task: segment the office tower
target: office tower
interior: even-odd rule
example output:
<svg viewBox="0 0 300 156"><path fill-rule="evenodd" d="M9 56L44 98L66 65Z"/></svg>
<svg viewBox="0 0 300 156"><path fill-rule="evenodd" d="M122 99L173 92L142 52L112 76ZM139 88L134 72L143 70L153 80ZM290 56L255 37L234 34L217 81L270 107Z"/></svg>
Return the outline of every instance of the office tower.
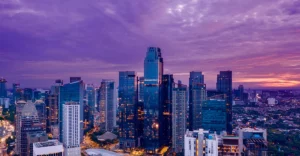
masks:
<svg viewBox="0 0 300 156"><path fill-rule="evenodd" d="M138 87L138 93L139 101L143 102L144 100L144 77L139 77L139 85L138 83L139 87L138 85L139 89Z"/></svg>
<svg viewBox="0 0 300 156"><path fill-rule="evenodd" d="M189 85L189 130L196 130L202 127L202 110L201 110L203 102L205 101L207 96L206 93L206 86L204 83L204 74L203 76L202 72L198 72L192 71L194 72L190 72Z"/></svg>
<svg viewBox="0 0 300 156"><path fill-rule="evenodd" d="M163 60L160 48L153 47L149 47L144 62L144 131L144 138L144 146L147 152L153 153L160 148L159 139L159 134L161 125L159 125L160 105L161 105L160 92L160 87L162 82L163 68Z"/></svg>
<svg viewBox="0 0 300 156"><path fill-rule="evenodd" d="M51 127L53 126L57 126L58 124L58 116L59 112L58 105L58 95L56 94L51 94L53 95L48 95L46 99L46 114L47 118L46 125L47 132L51 132Z"/></svg>
<svg viewBox="0 0 300 156"><path fill-rule="evenodd" d="M203 114L202 125L203 129L208 130L212 132L216 132L219 134L224 131L226 131L226 102L225 100L221 100L212 99L205 101L202 107L202 116Z"/></svg>
<svg viewBox="0 0 300 156"><path fill-rule="evenodd" d="M19 123L15 123L20 127L19 131L16 132L17 138L16 143L18 144L17 147L17 154L21 156L26 156L30 154L29 152L31 150L29 149L30 145L27 140L28 138L27 134L28 134L31 132L39 132L43 131L42 125L41 125L39 120L37 111L34 104L29 100L24 106L21 112L21 115Z"/></svg>
<svg viewBox="0 0 300 156"><path fill-rule="evenodd" d="M159 125L161 125L160 132L159 141L160 139L160 146L170 146L172 143L172 96L174 85L175 85L173 75L169 74L165 74L167 75L163 75L162 79L161 92L161 100L162 104L160 106L159 110L160 116Z"/></svg>
<svg viewBox="0 0 300 156"><path fill-rule="evenodd" d="M48 141L48 137L45 131L36 131L34 132L28 132L27 135L27 148L29 151L27 152L29 156L32 156L33 154L33 144L37 142L39 142Z"/></svg>
<svg viewBox="0 0 300 156"><path fill-rule="evenodd" d="M16 154L19 154L21 149L21 125L22 111L24 107L25 104L26 106L26 102L22 100L23 101L18 101L16 104L16 120L15 124L16 132Z"/></svg>
<svg viewBox="0 0 300 156"><path fill-rule="evenodd" d="M24 91L24 100L26 101L34 99L33 98L33 89L29 88L25 88Z"/></svg>
<svg viewBox="0 0 300 156"><path fill-rule="evenodd" d="M77 81L81 81L81 77L70 77L70 83L77 82Z"/></svg>
<svg viewBox="0 0 300 156"><path fill-rule="evenodd" d="M226 130L228 134L231 134L232 132L232 97L232 71L220 71L220 74L217 75L217 91L223 92L227 96L225 97L226 101L226 111L227 115L226 119L227 125L226 127L228 129Z"/></svg>
<svg viewBox="0 0 300 156"><path fill-rule="evenodd" d="M180 80L177 85L177 87L173 88L172 103L172 148L175 153L178 153L183 152L184 148L184 136L186 129L186 123L187 95L187 86L181 84Z"/></svg>
<svg viewBox="0 0 300 156"><path fill-rule="evenodd" d="M118 115L119 119L118 120L119 133L120 141L120 148L123 149L131 149L137 147L137 138L138 140L137 131L137 99L138 99L137 94L137 77L135 72L133 71L122 71L120 72L119 73L119 85L118 96L119 100Z"/></svg>
<svg viewBox="0 0 300 156"><path fill-rule="evenodd" d="M81 155L80 146L80 121L80 107L79 103L75 102L65 102L65 104L63 106L63 135L64 155L67 156L79 156Z"/></svg>
<svg viewBox="0 0 300 156"><path fill-rule="evenodd" d="M91 85L87 85L86 92L86 97L88 105L89 110L88 113L88 120L89 126L93 126L94 120L94 113L96 110L96 91L94 86L90 84Z"/></svg>
<svg viewBox="0 0 300 156"><path fill-rule="evenodd" d="M98 100L99 98L99 107L98 105L100 116L100 128L106 131L112 131L115 124L114 122L116 121L116 109L114 95L115 97L115 92L114 81L112 80L102 80L101 85L99 89Z"/></svg>
<svg viewBox="0 0 300 156"><path fill-rule="evenodd" d="M187 131L184 137L185 144L184 148L185 152L185 156L218 156L218 141L219 139L217 134L213 133L209 133L208 131L204 131L203 129L198 129L200 130L188 131Z"/></svg>
<svg viewBox="0 0 300 156"><path fill-rule="evenodd" d="M38 116L40 120L40 122L42 125L44 130L46 130L46 120L47 116L46 109L46 105L44 101L42 100L36 100L35 102L35 106L38 113Z"/></svg>
<svg viewBox="0 0 300 156"><path fill-rule="evenodd" d="M7 97L6 82L7 82L4 78L0 78L0 98L6 98Z"/></svg>
<svg viewBox="0 0 300 156"><path fill-rule="evenodd" d="M48 140L50 141L39 142L33 143L33 156L63 156L63 151L64 149L62 143L61 143L57 140Z"/></svg>
<svg viewBox="0 0 300 156"><path fill-rule="evenodd" d="M53 95L58 95L59 94L59 90L60 86L64 85L63 84L63 80L57 79L56 81L55 79L55 84L52 86L51 87L50 94Z"/></svg>
<svg viewBox="0 0 300 156"><path fill-rule="evenodd" d="M61 135L65 134L63 132L63 124L64 124L62 119L63 115L63 106L65 103L70 101L79 103L80 109L80 139L82 142L83 138L83 104L84 88L84 84L82 80L78 81L75 81L71 83L65 84L62 86L60 86L59 92L60 90L59 99L59 118L60 136L60 141L63 142L63 138L65 138Z"/></svg>

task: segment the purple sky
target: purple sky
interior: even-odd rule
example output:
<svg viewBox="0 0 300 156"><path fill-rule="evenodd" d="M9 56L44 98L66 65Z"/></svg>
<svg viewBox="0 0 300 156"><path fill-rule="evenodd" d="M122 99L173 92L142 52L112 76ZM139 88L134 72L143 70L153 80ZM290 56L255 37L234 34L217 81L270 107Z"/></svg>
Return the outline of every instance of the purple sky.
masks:
<svg viewBox="0 0 300 156"><path fill-rule="evenodd" d="M67 81L69 76L81 76L85 82L99 84L102 78L112 78L117 80L119 70L132 70L137 71L139 75L143 75L143 63L146 52L148 46L159 46L162 50L163 57L165 62L165 73L173 73L175 78L187 83L189 71L203 71L208 88L215 88L216 76L219 70L232 70L234 78L234 87L241 83L247 88L276 87L300 87L300 0L90 0L86 1L78 0L0 0L0 76L8 79L9 85L13 82L20 82L22 87L49 87L56 79L60 78Z"/></svg>

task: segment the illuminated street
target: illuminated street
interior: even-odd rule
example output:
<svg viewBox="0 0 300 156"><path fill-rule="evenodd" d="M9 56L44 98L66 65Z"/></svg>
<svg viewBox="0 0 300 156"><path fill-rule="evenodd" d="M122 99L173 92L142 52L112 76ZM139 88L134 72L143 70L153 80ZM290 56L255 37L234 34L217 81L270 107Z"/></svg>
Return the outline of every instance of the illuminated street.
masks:
<svg viewBox="0 0 300 156"><path fill-rule="evenodd" d="M0 123L0 139L1 137L0 144L0 155L6 156L7 154L6 155L7 146L8 146L10 145L6 145L6 139L10 137L12 137L12 132L14 132L14 126L9 123L9 122L5 120L1 120Z"/></svg>

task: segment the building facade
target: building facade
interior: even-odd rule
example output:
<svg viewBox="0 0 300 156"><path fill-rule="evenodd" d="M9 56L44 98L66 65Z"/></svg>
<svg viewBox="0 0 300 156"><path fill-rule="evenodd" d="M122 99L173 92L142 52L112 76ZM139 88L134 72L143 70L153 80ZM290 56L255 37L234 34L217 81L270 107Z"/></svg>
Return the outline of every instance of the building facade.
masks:
<svg viewBox="0 0 300 156"><path fill-rule="evenodd" d="M63 134L64 156L77 156L81 155L80 146L80 107L79 103L75 102L66 102L63 106Z"/></svg>
<svg viewBox="0 0 300 156"><path fill-rule="evenodd" d="M112 131L114 127L116 119L116 114L115 95L115 85L114 80L102 80L101 85L99 89L98 100L99 98L98 107L100 115L100 128L106 131Z"/></svg>
<svg viewBox="0 0 300 156"><path fill-rule="evenodd" d="M119 85L118 96L119 100L118 115L118 123L120 143L120 148L123 149L131 149L137 147L138 132L137 131L138 126L137 122L137 97L137 77L135 72L133 71L123 71L119 72Z"/></svg>
<svg viewBox="0 0 300 156"><path fill-rule="evenodd" d="M188 127L189 125L189 130L196 130L202 127L202 105L206 99L207 95L206 90L206 86L204 83L204 74L203 76L202 72L198 72L192 71L194 72L190 72L189 85L189 120Z"/></svg>
<svg viewBox="0 0 300 156"><path fill-rule="evenodd" d="M159 133L162 126L163 125L159 125L160 118L160 107L161 103L160 92L160 87L162 83L163 69L163 60L160 48L153 47L149 47L144 62L144 126L143 133L144 143L143 145L147 152L151 153L155 153L160 147L160 137Z"/></svg>
<svg viewBox="0 0 300 156"><path fill-rule="evenodd" d="M217 83L216 85L217 91L222 92L225 94L226 106L226 113L227 118L226 116L227 127L226 125L227 130L226 130L228 134L231 134L232 132L232 100L233 102L232 93L232 71L220 71L220 72L217 76Z"/></svg>
<svg viewBox="0 0 300 156"><path fill-rule="evenodd" d="M203 129L208 130L212 132L216 132L219 134L224 131L226 131L226 102L225 100L221 100L211 99L206 101L205 101L202 107L202 114L203 116L202 121L202 125Z"/></svg>
<svg viewBox="0 0 300 156"><path fill-rule="evenodd" d="M0 78L0 98L6 98L7 97L6 82L7 82L4 78Z"/></svg>
<svg viewBox="0 0 300 156"><path fill-rule="evenodd" d="M82 80L78 81L74 81L71 83L65 84L61 86L60 85L59 93L60 91L59 98L59 121L60 133L60 137L59 139L62 143L63 141L63 124L64 126L63 119L63 106L65 103L70 101L79 103L80 109L80 139L82 142L83 138L83 104L84 88L84 84Z"/></svg>
<svg viewBox="0 0 300 156"><path fill-rule="evenodd" d="M186 129L186 115L187 109L186 111L187 105L187 86L181 84L180 80L176 87L173 88L172 103L172 148L175 153L178 153L183 152L184 148L184 136Z"/></svg>

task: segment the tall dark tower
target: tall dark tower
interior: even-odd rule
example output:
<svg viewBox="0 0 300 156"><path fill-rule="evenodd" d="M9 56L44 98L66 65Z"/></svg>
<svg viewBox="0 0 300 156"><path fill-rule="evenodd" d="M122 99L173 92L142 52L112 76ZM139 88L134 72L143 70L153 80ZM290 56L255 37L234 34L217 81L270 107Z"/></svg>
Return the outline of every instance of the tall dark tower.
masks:
<svg viewBox="0 0 300 156"><path fill-rule="evenodd" d="M190 131L196 130L202 127L202 105L203 103L206 99L207 95L206 90L206 86L204 83L204 74L203 76L202 72L198 72L192 71L191 73L190 71L189 86L189 118L188 127Z"/></svg>
<svg viewBox="0 0 300 156"><path fill-rule="evenodd" d="M172 93L175 83L174 85L174 80L173 75L169 74L165 74L167 75L163 75L163 78L161 88L161 102L162 100L160 115L160 124L158 125L161 125L160 131L160 142L161 146L170 146L172 143Z"/></svg>
<svg viewBox="0 0 300 156"><path fill-rule="evenodd" d="M163 60L160 48L154 47L149 47L144 62L144 120L144 133L143 137L144 139L144 146L147 152L151 152L153 153L159 149L160 145L159 135L160 129L163 125L160 125L160 107L161 103L160 92L160 87L162 83L163 69Z"/></svg>
<svg viewBox="0 0 300 156"><path fill-rule="evenodd" d="M216 87L219 92L222 92L227 95L225 97L226 103L226 130L228 134L231 134L232 132L232 99L233 101L232 94L232 71L220 71L220 74L217 75L217 82Z"/></svg>
<svg viewBox="0 0 300 156"><path fill-rule="evenodd" d="M133 148L137 147L138 143L138 124L137 119L138 115L137 110L137 77L135 72L133 71L122 71L120 72L119 73L119 85L118 96L119 100L118 115L119 118L117 123L118 123L119 128L120 146L121 149L129 150Z"/></svg>
<svg viewBox="0 0 300 156"><path fill-rule="evenodd" d="M7 82L4 78L0 78L0 98L6 98L7 97L6 82Z"/></svg>

